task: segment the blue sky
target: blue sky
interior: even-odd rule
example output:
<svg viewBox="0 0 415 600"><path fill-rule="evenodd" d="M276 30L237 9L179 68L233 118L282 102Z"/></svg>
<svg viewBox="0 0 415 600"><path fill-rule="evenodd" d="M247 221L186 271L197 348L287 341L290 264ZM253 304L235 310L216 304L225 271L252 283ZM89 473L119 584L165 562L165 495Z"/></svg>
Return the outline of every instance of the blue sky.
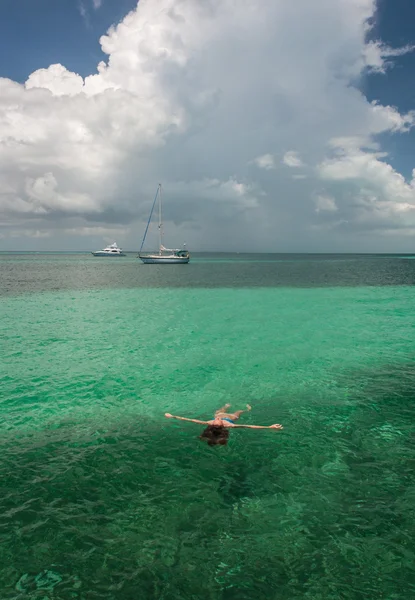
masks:
<svg viewBox="0 0 415 600"><path fill-rule="evenodd" d="M99 43L99 38L112 24L116 24L131 10L135 8L137 2L133 0L103 0L99 8L94 8L92 0L7 0L1 0L0 5L0 75L23 83L30 73L41 67L46 67L54 63L64 64L68 69L84 76L94 72L99 61L104 58Z"/></svg>
<svg viewBox="0 0 415 600"><path fill-rule="evenodd" d="M387 72L386 76L381 74L367 76L362 83L361 88L369 100L378 100L382 103L396 106L401 111L405 112L415 108L415 87L414 83L415 71L415 52L399 57L396 61L394 67ZM393 47L399 47L415 43L415 3L410 0L382 0L378 5L378 11L372 35ZM412 131L398 139L385 139L385 146L391 154L390 162L406 176L410 178L412 170L415 166L415 156L414 151L415 135Z"/></svg>
<svg viewBox="0 0 415 600"><path fill-rule="evenodd" d="M99 8L95 9L92 0L10 0L3 0L0 4L0 75L23 83L30 73L41 67L46 67L53 63L60 63L83 76L87 76L95 71L97 63L105 57L100 48L99 38L111 25L116 24L137 5L136 0L103 0ZM415 52L399 58L386 76L380 75L366 76L360 87L370 100L377 99L383 103L395 105L405 112L415 106L415 87L413 83L415 72ZM415 3L408 0L381 0L378 4L378 9L371 37L379 38L392 47L404 46L415 42Z"/></svg>
<svg viewBox="0 0 415 600"><path fill-rule="evenodd" d="M408 0L379 0L375 12L371 0L297 0L246 0L237 5L233 1L163 0L125 0L2 0L0 7L0 77L12 80L0 82L0 116L7 130L0 144L0 248L74 249L116 240L125 247L136 245L156 183L162 179L167 193L166 215L172 235L201 249L280 251L410 251L415 245L415 179L413 182L415 130L415 51L405 48L415 44L415 3ZM364 66L363 61L370 39L377 44ZM367 20L373 23L369 38L363 37ZM101 60L107 65L96 73Z"/></svg>

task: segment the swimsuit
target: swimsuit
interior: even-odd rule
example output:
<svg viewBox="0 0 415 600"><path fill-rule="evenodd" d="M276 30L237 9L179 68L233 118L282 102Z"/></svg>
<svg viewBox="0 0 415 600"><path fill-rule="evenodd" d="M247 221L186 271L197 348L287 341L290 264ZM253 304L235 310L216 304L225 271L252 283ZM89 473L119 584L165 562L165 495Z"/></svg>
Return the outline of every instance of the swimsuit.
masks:
<svg viewBox="0 0 415 600"><path fill-rule="evenodd" d="M219 416L218 417L215 413L214 418L214 419L219 418L223 421L227 421L232 424L234 424L234 421L229 418L223 417L223 418ZM225 413L220 413L223 414Z"/></svg>

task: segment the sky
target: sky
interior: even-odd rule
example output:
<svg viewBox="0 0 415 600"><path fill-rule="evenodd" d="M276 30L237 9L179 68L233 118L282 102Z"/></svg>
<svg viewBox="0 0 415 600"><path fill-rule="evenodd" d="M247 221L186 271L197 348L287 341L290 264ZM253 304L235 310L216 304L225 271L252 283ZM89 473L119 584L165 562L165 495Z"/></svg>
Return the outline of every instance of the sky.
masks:
<svg viewBox="0 0 415 600"><path fill-rule="evenodd" d="M45 0L2 0L0 7L0 250L95 250L114 241L127 250L138 250L158 183L163 185L165 245L176 247L185 242L191 251L280 252L415 252L415 29L415 3L403 0L195 0Z"/></svg>

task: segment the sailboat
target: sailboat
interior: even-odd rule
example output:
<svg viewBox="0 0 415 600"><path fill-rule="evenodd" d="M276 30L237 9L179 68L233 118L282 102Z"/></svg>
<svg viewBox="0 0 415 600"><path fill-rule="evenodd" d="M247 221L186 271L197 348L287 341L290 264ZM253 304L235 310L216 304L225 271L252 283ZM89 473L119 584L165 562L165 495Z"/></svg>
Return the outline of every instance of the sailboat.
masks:
<svg viewBox="0 0 415 600"><path fill-rule="evenodd" d="M163 244L162 202L162 198L161 191L162 187L159 183L151 210L138 256L144 264L187 264L190 259L190 255L184 244L184 249L172 249L166 248ZM158 252L147 253L142 251L146 238L153 213L157 201L158 199L158 214L159 220L158 224L159 238L159 248Z"/></svg>

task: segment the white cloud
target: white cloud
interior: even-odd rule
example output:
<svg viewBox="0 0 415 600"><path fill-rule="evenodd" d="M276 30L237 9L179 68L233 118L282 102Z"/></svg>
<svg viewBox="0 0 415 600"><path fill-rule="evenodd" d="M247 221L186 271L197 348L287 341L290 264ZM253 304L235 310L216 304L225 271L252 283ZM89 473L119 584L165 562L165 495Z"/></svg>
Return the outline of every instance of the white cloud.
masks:
<svg viewBox="0 0 415 600"><path fill-rule="evenodd" d="M31 200L35 213L46 213L52 210L56 210L64 212L87 213L96 212L99 208L99 204L86 194L69 192L65 194L59 193L57 189L58 185L57 181L52 173L45 173L44 175L35 179L26 179L25 189L27 198Z"/></svg>
<svg viewBox="0 0 415 600"><path fill-rule="evenodd" d="M46 69L42 68L32 73L27 80L25 85L26 89L40 88L50 90L54 96L72 96L80 93L83 89L84 82L82 77L68 70L60 64L55 64Z"/></svg>
<svg viewBox="0 0 415 600"><path fill-rule="evenodd" d="M415 110L402 115L394 107L388 106L383 106L375 101L371 103L371 116L372 134L381 133L385 131L398 132L408 132L415 123Z"/></svg>
<svg viewBox="0 0 415 600"><path fill-rule="evenodd" d="M283 163L287 166L293 168L299 168L303 166L304 166L302 161L297 152L293 151L290 151L286 152L282 160Z"/></svg>
<svg viewBox="0 0 415 600"><path fill-rule="evenodd" d="M273 154L262 154L262 156L257 156L253 161L254 164L261 169L265 169L267 171L271 171L269 170L275 169L275 158L271 155Z"/></svg>
<svg viewBox="0 0 415 600"><path fill-rule="evenodd" d="M165 185L166 230L198 248L273 250L292 249L293 240L302 240L300 250L338 243L338 238L315 233L317 225L332 229L357 226L379 231L379 213L385 226L406 227L412 204L413 186L388 164L378 135L386 132L401 135L414 125L414 112L402 115L396 108L370 102L351 84L369 69L384 72L392 58L410 49L393 50L377 42L366 43L369 21L375 14L374 0L299 0L295 4L280 0L207 0L203 3L196 0L140 0L137 8L99 39L106 57L86 79L58 64L34 71L23 86L6 78L0 81L0 232L37 231L50 235L49 242L77 248L80 240L118 230L120 245L136 247L159 179ZM292 170L276 168L276 155ZM297 171L307 163L307 178ZM324 194L319 193L324 179Z"/></svg>
<svg viewBox="0 0 415 600"><path fill-rule="evenodd" d="M254 159L253 163L257 166L262 169L269 170L275 169L275 160L272 154L264 154Z"/></svg>
<svg viewBox="0 0 415 600"><path fill-rule="evenodd" d="M335 199L329 196L325 195L317 195L315 202L316 206L316 212L323 212L325 211L330 212L334 212L338 210L338 208L336 204Z"/></svg>
<svg viewBox="0 0 415 600"><path fill-rule="evenodd" d="M92 0L93 7L95 10L99 9L102 5L102 0Z"/></svg>
<svg viewBox="0 0 415 600"><path fill-rule="evenodd" d="M389 164L383 160L387 157L386 153L363 150L357 147L347 147L338 150L335 156L322 162L318 167L319 176L327 182L331 182L333 192L338 194L342 199L342 209L344 214L351 214L358 225L370 230L376 230L381 226L384 230L415 226L415 170L410 183Z"/></svg>
<svg viewBox="0 0 415 600"><path fill-rule="evenodd" d="M390 58L402 56L414 51L415 45L409 45L399 48L392 48L389 46L384 44L380 41L370 41L365 46L363 50L363 57L365 66L372 72L384 74L389 66L393 66L392 62L387 60Z"/></svg>

